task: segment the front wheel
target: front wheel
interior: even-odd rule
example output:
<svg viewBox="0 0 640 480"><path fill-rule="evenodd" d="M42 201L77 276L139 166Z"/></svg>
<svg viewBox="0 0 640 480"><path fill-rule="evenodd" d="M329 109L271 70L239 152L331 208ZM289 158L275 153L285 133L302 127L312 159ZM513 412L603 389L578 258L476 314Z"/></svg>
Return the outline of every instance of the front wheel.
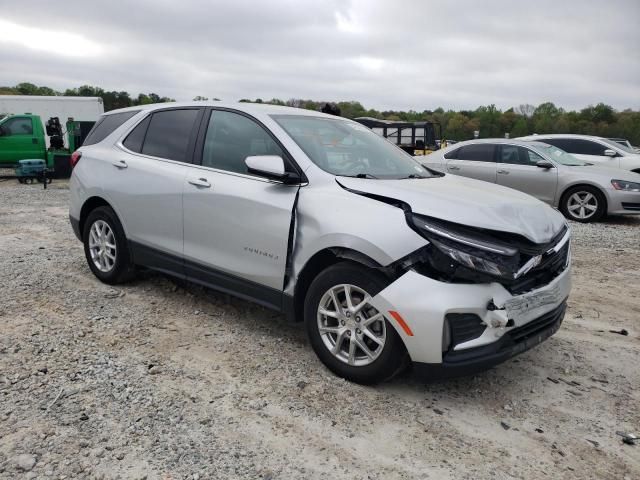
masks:
<svg viewBox="0 0 640 480"><path fill-rule="evenodd" d="M386 319L383 312L379 312L371 303L371 299L387 285L386 279L379 273L358 265L345 262L330 267L318 275L309 288L305 301L305 321L308 335L313 348L320 359L332 372L355 383L370 384L389 379L401 371L406 364L407 354L401 339L393 327Z"/></svg>
<svg viewBox="0 0 640 480"><path fill-rule="evenodd" d="M606 202L603 195L597 188L589 186L578 186L569 190L563 195L560 206L560 210L568 219L583 223L593 222L601 219L606 212Z"/></svg>

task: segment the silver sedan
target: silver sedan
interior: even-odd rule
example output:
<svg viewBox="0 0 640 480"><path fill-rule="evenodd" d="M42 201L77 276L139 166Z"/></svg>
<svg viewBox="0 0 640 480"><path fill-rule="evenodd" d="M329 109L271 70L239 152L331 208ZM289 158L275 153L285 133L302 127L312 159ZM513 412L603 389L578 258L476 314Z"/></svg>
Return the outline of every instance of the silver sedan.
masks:
<svg viewBox="0 0 640 480"><path fill-rule="evenodd" d="M559 209L567 218L580 222L597 221L607 214L623 215L630 214L640 214L640 174L615 168L596 166L578 159L558 148L541 142L503 139L482 139L458 143L424 157L423 165L434 170L495 183L525 192Z"/></svg>

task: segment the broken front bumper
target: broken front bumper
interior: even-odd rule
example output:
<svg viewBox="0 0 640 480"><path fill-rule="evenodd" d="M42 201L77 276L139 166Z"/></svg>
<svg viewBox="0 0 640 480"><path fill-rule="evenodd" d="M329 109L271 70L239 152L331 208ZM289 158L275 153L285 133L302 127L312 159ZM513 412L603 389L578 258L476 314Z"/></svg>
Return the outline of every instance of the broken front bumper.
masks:
<svg viewBox="0 0 640 480"><path fill-rule="evenodd" d="M552 281L547 285L522 295L513 295L500 284L461 284L441 282L412 271L407 272L373 298L372 305L385 314L401 337L413 362L424 368L450 369L452 374L482 369L501 362L540 343L557 331L564 316L566 301L571 289L571 276L569 266ZM450 324L455 316L449 314L472 315L482 325L477 335L470 339L457 343L443 341L446 321ZM402 321L396 321L399 315Z"/></svg>

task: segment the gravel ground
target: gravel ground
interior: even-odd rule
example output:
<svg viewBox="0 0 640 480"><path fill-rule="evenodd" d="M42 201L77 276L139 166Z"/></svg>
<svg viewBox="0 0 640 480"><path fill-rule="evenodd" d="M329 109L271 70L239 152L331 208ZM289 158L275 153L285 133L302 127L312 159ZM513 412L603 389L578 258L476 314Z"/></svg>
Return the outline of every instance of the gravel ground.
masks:
<svg viewBox="0 0 640 480"><path fill-rule="evenodd" d="M615 431L640 433L640 296L640 218L614 219L595 225L573 225L574 287L566 320L558 334L537 348L487 372L471 377L429 383L409 373L375 388L350 384L332 375L316 359L300 326L287 324L282 316L243 301L148 273L129 284L114 289L97 281L86 266L81 245L74 237L67 219L68 186L57 181L48 189L0 181L0 478L147 478L151 479L300 478L370 479L433 478L587 478L640 479L640 446L625 445ZM627 329L626 336L609 331Z"/></svg>

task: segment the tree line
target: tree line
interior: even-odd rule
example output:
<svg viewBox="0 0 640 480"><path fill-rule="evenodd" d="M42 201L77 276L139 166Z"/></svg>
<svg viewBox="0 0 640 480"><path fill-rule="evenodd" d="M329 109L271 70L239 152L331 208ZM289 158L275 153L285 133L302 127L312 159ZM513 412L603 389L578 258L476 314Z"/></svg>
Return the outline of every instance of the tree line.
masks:
<svg viewBox="0 0 640 480"><path fill-rule="evenodd" d="M443 139L462 140L472 138L477 130L481 138L503 137L508 134L511 138L536 133L572 133L624 138L636 145L640 145L640 112L629 109L619 111L603 103L588 106L578 111L568 111L548 101L539 105L522 104L502 111L494 105L481 106L473 110L446 110L441 107L434 109L400 111L367 109L359 101L347 101L333 102L299 99L280 100L275 98L268 100L243 98L240 102L264 103L319 110L329 102L339 108L341 116L352 118L364 116L389 120L438 122L441 126ZM151 93L140 93L136 97L124 91L107 91L99 87L85 85L60 92L45 86L39 86L26 82L10 87L0 87L0 95L47 95L94 96L103 98L105 111L132 106L175 101L170 98ZM193 100L209 100L203 96L196 96Z"/></svg>

